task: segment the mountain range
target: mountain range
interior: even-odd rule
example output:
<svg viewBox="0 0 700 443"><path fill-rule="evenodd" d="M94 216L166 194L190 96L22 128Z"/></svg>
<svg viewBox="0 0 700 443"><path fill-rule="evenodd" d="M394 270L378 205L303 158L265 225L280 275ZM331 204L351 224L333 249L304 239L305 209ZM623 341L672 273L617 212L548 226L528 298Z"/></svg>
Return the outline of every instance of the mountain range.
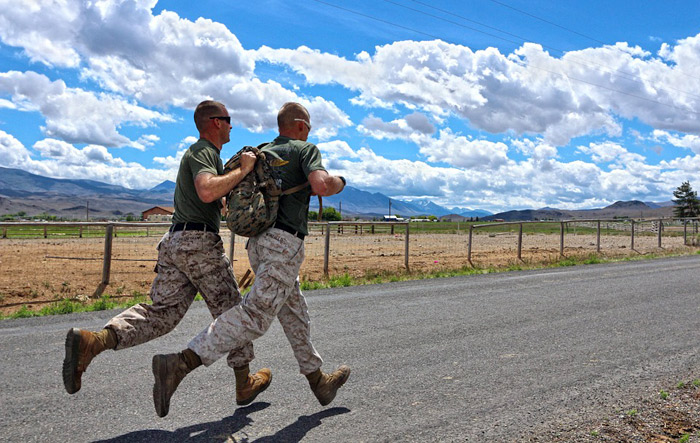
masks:
<svg viewBox="0 0 700 443"><path fill-rule="evenodd" d="M0 167L0 215L22 212L29 216L47 214L69 219L112 220L122 218L129 214L140 216L141 212L154 206L172 206L175 182L166 181L148 190L135 190L91 180L49 178L14 169ZM575 218L611 218L615 216L640 217L670 216L672 212L672 202L657 203L629 202L619 202L602 209L571 211L548 208L533 210L510 211L494 214L486 210L456 207L446 208L426 199L407 201L397 200L380 193L372 193L348 186L341 194L323 198L323 207L333 207L347 217L357 217L370 218L390 214L406 217L425 215L446 216L459 219L469 218L513 220L533 220ZM318 210L318 200L312 197L311 210Z"/></svg>
<svg viewBox="0 0 700 443"><path fill-rule="evenodd" d="M486 210L463 208L457 208L447 209L428 200L405 201L394 199L380 193L372 193L355 188L351 186L347 186L342 193L327 197L323 197L322 202L324 207L333 207L345 216L379 217L390 214L405 217L425 215L434 215L438 217L450 214L458 214L465 217L481 217L493 214ZM318 202L317 198L311 198L310 210L318 211Z"/></svg>
<svg viewBox="0 0 700 443"><path fill-rule="evenodd" d="M71 179L57 179L39 176L20 170L0 167L0 215L23 212L30 216L44 213L70 219L118 219L128 214L140 216L141 212L153 206L172 206L175 183L165 182L149 190L135 190L91 180Z"/></svg>
<svg viewBox="0 0 700 443"><path fill-rule="evenodd" d="M673 214L673 201L656 203L652 202L645 203L637 200L632 201L618 201L604 208L584 210L563 210L551 208L547 208L509 211L484 217L481 220L522 221L580 219L609 219L625 217L630 218L670 218Z"/></svg>

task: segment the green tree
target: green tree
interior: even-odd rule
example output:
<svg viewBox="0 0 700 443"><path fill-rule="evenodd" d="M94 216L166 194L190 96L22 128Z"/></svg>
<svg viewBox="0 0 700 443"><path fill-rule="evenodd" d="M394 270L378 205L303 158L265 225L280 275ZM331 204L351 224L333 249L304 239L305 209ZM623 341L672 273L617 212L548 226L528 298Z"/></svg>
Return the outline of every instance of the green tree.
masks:
<svg viewBox="0 0 700 443"><path fill-rule="evenodd" d="M341 214L336 210L332 207L328 207L323 209L322 218L323 220L330 221L338 221L342 220Z"/></svg>
<svg viewBox="0 0 700 443"><path fill-rule="evenodd" d="M318 212L316 211L309 211L308 214L308 220L311 221L317 221L318 219Z"/></svg>
<svg viewBox="0 0 700 443"><path fill-rule="evenodd" d="M686 181L673 192L675 199L673 199L674 205L674 216L678 218L696 217L700 216L700 200L698 200L697 192L692 190L690 182Z"/></svg>

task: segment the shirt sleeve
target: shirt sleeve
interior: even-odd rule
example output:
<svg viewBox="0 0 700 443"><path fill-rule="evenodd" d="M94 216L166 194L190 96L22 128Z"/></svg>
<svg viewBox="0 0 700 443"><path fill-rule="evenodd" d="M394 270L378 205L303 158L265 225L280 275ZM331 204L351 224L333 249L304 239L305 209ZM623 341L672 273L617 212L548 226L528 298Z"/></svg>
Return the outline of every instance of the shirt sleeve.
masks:
<svg viewBox="0 0 700 443"><path fill-rule="evenodd" d="M210 173L214 175L220 175L223 171L223 167L220 168L221 160L219 156L214 153L212 149L205 149L200 149L194 152L190 158L190 168L192 172L192 178L194 179L198 175L202 173Z"/></svg>
<svg viewBox="0 0 700 443"><path fill-rule="evenodd" d="M317 146L310 144L305 148L301 151L300 161L301 167L304 173L307 177L312 172L318 170L325 170L325 169L322 163L322 158L321 153Z"/></svg>

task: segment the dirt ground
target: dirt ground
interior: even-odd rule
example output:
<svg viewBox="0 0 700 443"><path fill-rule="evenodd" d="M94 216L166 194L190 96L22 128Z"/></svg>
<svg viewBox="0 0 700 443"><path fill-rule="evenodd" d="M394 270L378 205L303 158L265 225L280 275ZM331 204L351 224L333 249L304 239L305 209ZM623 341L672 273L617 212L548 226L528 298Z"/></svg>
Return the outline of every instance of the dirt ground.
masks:
<svg viewBox="0 0 700 443"><path fill-rule="evenodd" d="M0 239L0 313L9 314L25 306L33 310L62 299L86 299L94 294L103 277L104 238L40 239ZM560 235L531 234L523 236L520 261L517 256L518 236L514 233L475 235L472 242L472 263L468 262L468 236L463 234L411 234L409 244L409 267L411 272L424 272L473 266L483 268L556 262L560 257ZM330 238L329 274L360 277L382 273L405 273L405 238L403 234L346 234L338 235L334 234ZM118 237L113 240L109 283L104 292L112 297L130 297L136 294L147 294L154 276L153 270L157 256L156 247L160 236L145 237ZM692 249L683 245L683 237L664 237L659 249L657 236L636 236L633 251L630 237L624 236L602 236L600 242L600 256L615 257L654 253L666 253ZM300 273L302 280L317 281L324 278L324 236L315 232L306 239L306 259ZM564 257L586 256L597 252L597 237L589 235L566 235ZM234 248L234 272L240 278L249 268L245 247L245 238L237 237ZM222 239L229 251L230 237L227 232Z"/></svg>
<svg viewBox="0 0 700 443"><path fill-rule="evenodd" d="M566 417L559 417L554 424L546 424L538 427L527 436L522 436L521 441L533 442L562 443L576 442L581 443L597 443L602 442L627 443L631 442L650 443L680 442L693 443L700 443L700 379L696 379L678 382L675 386L661 386L657 389L635 399L616 404L607 410L600 410L596 417L591 417L582 420L575 413L572 421L568 421Z"/></svg>

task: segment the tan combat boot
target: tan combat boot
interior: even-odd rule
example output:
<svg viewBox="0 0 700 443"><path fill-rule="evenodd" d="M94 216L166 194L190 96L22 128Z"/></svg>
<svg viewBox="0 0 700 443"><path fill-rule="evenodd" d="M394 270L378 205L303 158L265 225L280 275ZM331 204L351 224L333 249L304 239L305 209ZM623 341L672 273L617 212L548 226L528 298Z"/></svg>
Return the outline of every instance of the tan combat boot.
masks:
<svg viewBox="0 0 700 443"><path fill-rule="evenodd" d="M320 369L306 376L309 381L309 384L316 397L322 406L325 406L332 402L336 395L338 390L348 379L351 371L349 366L341 365L340 367L330 374L323 373Z"/></svg>
<svg viewBox="0 0 700 443"><path fill-rule="evenodd" d="M170 400L180 383L191 370L190 370L182 353L177 354L155 355L152 360L152 369L155 379L153 391L154 406L159 417L166 417L169 411Z"/></svg>
<svg viewBox="0 0 700 443"><path fill-rule="evenodd" d="M247 365L244 367L234 369L236 380L236 404L242 406L250 404L261 393L270 385L272 376L269 368L263 368L253 375L249 375L249 366Z"/></svg>
<svg viewBox="0 0 700 443"><path fill-rule="evenodd" d="M72 328L68 332L65 343L65 356L63 364L62 373L65 389L69 394L73 394L77 392L81 389L81 378L93 358L101 352L109 348L113 349L116 345L116 336L113 330L105 329L97 333L76 328Z"/></svg>

